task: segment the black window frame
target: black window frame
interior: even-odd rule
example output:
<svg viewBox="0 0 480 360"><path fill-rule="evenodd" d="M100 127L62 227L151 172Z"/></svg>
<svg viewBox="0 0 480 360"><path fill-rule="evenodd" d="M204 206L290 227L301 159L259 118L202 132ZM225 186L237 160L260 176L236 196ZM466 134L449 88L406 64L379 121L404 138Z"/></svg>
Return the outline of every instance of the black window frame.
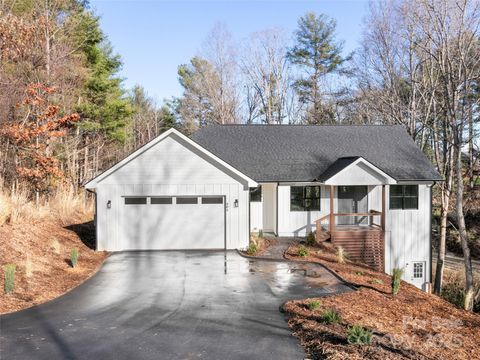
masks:
<svg viewBox="0 0 480 360"><path fill-rule="evenodd" d="M389 210L418 210L419 204L419 193L419 189L418 185L390 185L389 198ZM414 194L407 189L415 189ZM401 187L401 192L395 191L395 190ZM411 204L412 200L414 200L414 205Z"/></svg>
<svg viewBox="0 0 480 360"><path fill-rule="evenodd" d="M261 202L262 200L262 187L260 186L257 187L248 189L250 190L249 192L250 202Z"/></svg>
<svg viewBox="0 0 480 360"><path fill-rule="evenodd" d="M290 186L290 212L300 212L321 211L321 190L320 186ZM310 206L306 205L310 202ZM314 194L314 196L311 195Z"/></svg>

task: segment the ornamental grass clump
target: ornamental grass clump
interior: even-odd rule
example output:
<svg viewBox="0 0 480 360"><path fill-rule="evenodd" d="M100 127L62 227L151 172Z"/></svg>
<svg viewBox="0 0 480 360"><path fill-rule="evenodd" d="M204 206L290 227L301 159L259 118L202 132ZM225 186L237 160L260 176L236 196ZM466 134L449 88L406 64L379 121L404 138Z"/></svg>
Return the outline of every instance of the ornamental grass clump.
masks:
<svg viewBox="0 0 480 360"><path fill-rule="evenodd" d="M77 267L79 253L78 255L78 249L75 248L71 250L70 257L70 261L71 265L73 268Z"/></svg>
<svg viewBox="0 0 480 360"><path fill-rule="evenodd" d="M347 254L343 247L342 246L338 246L336 250L336 261L339 263L345 263L347 258Z"/></svg>
<svg viewBox="0 0 480 360"><path fill-rule="evenodd" d="M321 302L317 300L313 300L309 302L308 302L307 306L309 310L313 311L321 307Z"/></svg>
<svg viewBox="0 0 480 360"><path fill-rule="evenodd" d="M335 324L340 322L341 321L341 317L339 313L336 311L332 309L326 309L322 314L322 321L327 324Z"/></svg>
<svg viewBox="0 0 480 360"><path fill-rule="evenodd" d="M14 288L15 277L16 265L12 264L8 264L4 266L4 290L6 294L13 292Z"/></svg>
<svg viewBox="0 0 480 360"><path fill-rule="evenodd" d="M392 285L391 283L392 289L392 295L394 296L398 294L400 287L401 282L401 278L403 274L403 270L398 268L394 268L392 272Z"/></svg>
<svg viewBox="0 0 480 360"><path fill-rule="evenodd" d="M372 338L373 332L359 325L356 325L349 327L347 331L347 339L348 343L353 344L366 345L370 345L372 342Z"/></svg>
<svg viewBox="0 0 480 360"><path fill-rule="evenodd" d="M248 255L255 255L257 253L258 249L257 244L253 242L250 242L249 247L248 245L247 251L246 251Z"/></svg>

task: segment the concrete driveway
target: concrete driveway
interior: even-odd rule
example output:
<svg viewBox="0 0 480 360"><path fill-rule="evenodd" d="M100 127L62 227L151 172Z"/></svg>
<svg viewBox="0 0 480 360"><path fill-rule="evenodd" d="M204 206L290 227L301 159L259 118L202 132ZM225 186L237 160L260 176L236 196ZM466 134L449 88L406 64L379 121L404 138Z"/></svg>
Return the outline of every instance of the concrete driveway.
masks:
<svg viewBox="0 0 480 360"><path fill-rule="evenodd" d="M350 290L320 266L281 262L252 260L241 257L235 252L176 252L140 252L118 253L110 256L97 274L91 279L64 296L46 304L0 317L0 359L223 359L304 359L304 353L297 340L291 334L279 307L285 300L316 296Z"/></svg>

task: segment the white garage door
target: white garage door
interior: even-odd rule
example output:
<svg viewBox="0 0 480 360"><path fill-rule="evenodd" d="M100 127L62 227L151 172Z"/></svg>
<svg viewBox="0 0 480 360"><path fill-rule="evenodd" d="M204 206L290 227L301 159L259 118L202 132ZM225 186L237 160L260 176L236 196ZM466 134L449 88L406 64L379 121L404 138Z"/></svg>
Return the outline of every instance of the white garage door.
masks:
<svg viewBox="0 0 480 360"><path fill-rule="evenodd" d="M124 250L203 249L225 249L225 221L224 198L220 196L154 196L150 197L124 197L123 220L122 224L124 237Z"/></svg>

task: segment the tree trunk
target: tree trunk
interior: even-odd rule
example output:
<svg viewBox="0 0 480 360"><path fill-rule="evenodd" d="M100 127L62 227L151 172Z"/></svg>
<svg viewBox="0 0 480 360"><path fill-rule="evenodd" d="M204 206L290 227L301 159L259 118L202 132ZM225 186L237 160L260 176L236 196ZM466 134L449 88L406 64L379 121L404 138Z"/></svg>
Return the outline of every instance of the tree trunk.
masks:
<svg viewBox="0 0 480 360"><path fill-rule="evenodd" d="M460 127L459 134L455 134L455 147L457 164L456 165L457 194L456 203L456 208L459 235L463 252L465 267L465 293L464 306L465 310L472 311L474 303L474 295L473 272L470 251L468 243L468 238L463 210L463 194L464 190L462 164L461 142L459 138L464 127Z"/></svg>

